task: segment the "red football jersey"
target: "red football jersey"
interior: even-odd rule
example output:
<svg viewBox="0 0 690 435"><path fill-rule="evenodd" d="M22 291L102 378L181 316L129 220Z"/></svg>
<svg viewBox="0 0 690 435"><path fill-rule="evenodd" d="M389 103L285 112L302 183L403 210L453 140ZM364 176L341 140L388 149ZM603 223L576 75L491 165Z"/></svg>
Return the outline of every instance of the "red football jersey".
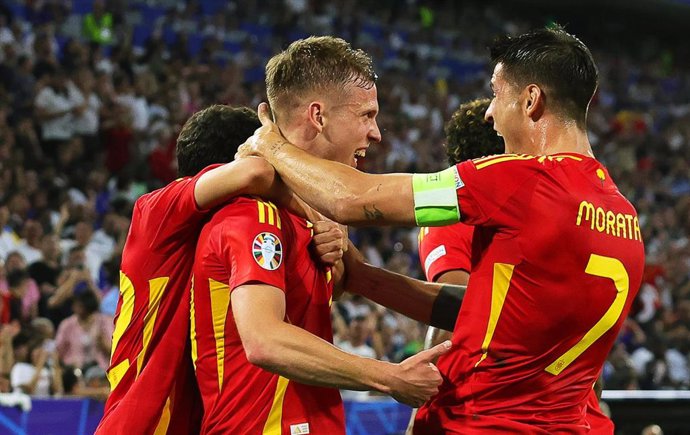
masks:
<svg viewBox="0 0 690 435"><path fill-rule="evenodd" d="M445 377L439 392L417 415L414 434L452 433L502 433L517 430L515 425L529 427L532 433L587 433L586 400L640 286L644 257L644 250L636 211L620 193L604 167L594 159L577 154L560 154L552 156L499 155L457 164L456 186L462 221L475 226L471 278L453 334L453 349L438 360L438 368Z"/></svg>
<svg viewBox="0 0 690 435"><path fill-rule="evenodd" d="M587 399L587 407L586 411L587 415L586 419L590 427L589 435L613 435L615 428L614 424L611 419L604 414L600 408L599 401L593 388L589 393Z"/></svg>
<svg viewBox="0 0 690 435"><path fill-rule="evenodd" d="M197 236L206 213L198 209L194 196L194 187L201 174L219 165L212 165L193 177L182 178L158 190L142 196L135 203L132 220L123 253L120 275L120 296L116 312L110 366L108 373L111 389L103 417L96 433L106 435L192 434L198 432L202 412L189 352L190 345L189 334L190 279Z"/></svg>
<svg viewBox="0 0 690 435"><path fill-rule="evenodd" d="M419 255L427 280L435 282L442 273L454 270L463 270L470 273L471 267L471 252L474 227L460 222L452 225L441 227L426 227L420 228L419 239Z"/></svg>
<svg viewBox="0 0 690 435"><path fill-rule="evenodd" d="M317 265L310 254L309 246L312 235L311 224L267 202L248 198L237 198L217 212L201 231L194 266L192 344L197 378L205 406L201 434L291 435L296 434L345 434L344 410L338 389L302 385L248 363L234 320L230 297L233 289L248 283L260 283L277 287L286 293L286 321L332 343L330 308L333 287L330 271Z"/></svg>

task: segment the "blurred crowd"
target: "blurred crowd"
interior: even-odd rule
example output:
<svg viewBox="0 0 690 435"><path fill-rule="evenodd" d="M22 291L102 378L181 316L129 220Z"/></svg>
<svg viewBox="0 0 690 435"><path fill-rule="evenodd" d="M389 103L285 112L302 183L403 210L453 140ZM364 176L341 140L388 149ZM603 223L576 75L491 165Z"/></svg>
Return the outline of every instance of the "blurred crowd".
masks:
<svg viewBox="0 0 690 435"><path fill-rule="evenodd" d="M317 33L338 35L371 53L377 66L383 142L372 147L360 169L371 172L434 171L445 166L443 125L461 102L489 95L486 45L495 34L520 32L546 24L503 13L492 3L413 0L372 2L354 0L184 1L171 0L125 1L4 0L0 2L0 286L0 392L21 391L34 395L75 394L103 397L107 392L106 370L118 293L120 257L135 198L176 178L174 147L179 128L192 113L212 103L255 106L264 98L263 67L269 57L295 39ZM593 44L583 34L600 68L601 83L590 112L589 127L596 156L607 166L623 192L638 209L647 251L645 279L632 313L603 370L606 389L690 389L690 167L690 69L677 61L677 54L652 37L644 37L628 52L602 38ZM335 305L333 316L337 345L357 354L397 361L422 349L424 326L360 298L347 295ZM422 277L417 251L417 230L406 228L351 229L350 236L371 263L406 275Z"/></svg>

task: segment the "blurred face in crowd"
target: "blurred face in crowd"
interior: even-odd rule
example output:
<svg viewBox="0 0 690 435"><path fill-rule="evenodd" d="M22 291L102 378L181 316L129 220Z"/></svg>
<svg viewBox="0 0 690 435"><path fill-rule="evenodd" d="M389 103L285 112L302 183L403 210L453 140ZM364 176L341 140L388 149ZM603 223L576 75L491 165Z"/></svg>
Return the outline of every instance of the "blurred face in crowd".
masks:
<svg viewBox="0 0 690 435"><path fill-rule="evenodd" d="M81 319L85 318L87 314L84 306L80 301L76 300L72 303L72 309L74 313L77 317Z"/></svg>
<svg viewBox="0 0 690 435"><path fill-rule="evenodd" d="M364 344L369 337L371 332L370 322L366 316L362 315L358 315L351 320L350 327L350 339L352 344L356 346Z"/></svg>
<svg viewBox="0 0 690 435"><path fill-rule="evenodd" d="M50 339L54 338L55 334L55 329L51 321L45 318L35 318L31 323L32 327L34 327L38 334L44 339Z"/></svg>
<svg viewBox="0 0 690 435"><path fill-rule="evenodd" d="M34 246L38 246L43 235L43 229L40 223L34 220L30 220L25 223L24 227L23 236L27 241L29 245Z"/></svg>
<svg viewBox="0 0 690 435"><path fill-rule="evenodd" d="M525 152L522 142L525 136L525 131L523 127L525 121L522 106L524 98L516 87L507 80L502 64L498 63L495 68L491 81L491 85L494 95L489 107L486 112L485 117L486 121L493 122L493 127L499 135L503 137L505 142L505 153L512 153Z"/></svg>
<svg viewBox="0 0 690 435"><path fill-rule="evenodd" d="M44 259L51 261L58 261L60 256L60 252L59 241L57 235L52 234L48 234L43 237L41 245L41 249L44 257Z"/></svg>
<svg viewBox="0 0 690 435"><path fill-rule="evenodd" d="M78 222L75 227L75 239L78 245L83 246L87 245L91 238L93 231L91 225L85 222Z"/></svg>
<svg viewBox="0 0 690 435"><path fill-rule="evenodd" d="M372 142L377 143L381 141L381 135L376 119L379 108L377 98L377 90L375 85L365 88L349 82L342 90L335 90L320 101L311 103L309 109L313 113L318 112L312 118L321 130L315 138L313 146L308 147L311 152L320 157L345 164L356 168L358 157L364 157L369 146Z"/></svg>
<svg viewBox="0 0 690 435"><path fill-rule="evenodd" d="M26 268L26 263L22 255L17 252L13 252L8 255L5 262L5 268L7 272L9 272Z"/></svg>

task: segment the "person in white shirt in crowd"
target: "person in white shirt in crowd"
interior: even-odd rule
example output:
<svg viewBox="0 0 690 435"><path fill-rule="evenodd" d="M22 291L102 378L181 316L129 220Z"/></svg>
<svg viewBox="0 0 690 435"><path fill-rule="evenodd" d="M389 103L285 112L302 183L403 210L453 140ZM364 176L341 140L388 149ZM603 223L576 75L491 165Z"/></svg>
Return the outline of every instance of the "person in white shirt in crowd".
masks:
<svg viewBox="0 0 690 435"><path fill-rule="evenodd" d="M111 257L116 246L114 240L103 232L99 232L99 237L94 237L93 225L86 221L80 221L75 225L74 232L74 239L65 239L61 240L60 245L64 256L68 254L74 247L80 247L84 249L85 265L93 282L98 284L101 265Z"/></svg>
<svg viewBox="0 0 690 435"><path fill-rule="evenodd" d="M17 247L20 241L19 237L14 230L9 224L10 220L10 214L9 209L6 204L0 202L0 261L4 261L9 253L17 250Z"/></svg>
<svg viewBox="0 0 690 435"><path fill-rule="evenodd" d="M60 147L74 136L74 125L75 117L82 115L86 108L83 97L77 88L71 84L66 74L61 68L52 66L47 71L46 84L37 94L34 103L36 115L40 121L42 146L45 154L53 158L57 156Z"/></svg>
<svg viewBox="0 0 690 435"><path fill-rule="evenodd" d="M43 255L41 249L41 240L43 236L43 229L40 223L34 220L27 220L22 230L22 238L17 246L16 250L21 254L28 265L41 260Z"/></svg>
<svg viewBox="0 0 690 435"><path fill-rule="evenodd" d="M29 342L21 342L18 335L13 342L15 349L15 363L10 373L10 380L13 391L20 392L34 396L49 396L62 393L61 372L56 355L51 355L43 348L43 344L41 340L33 340Z"/></svg>
<svg viewBox="0 0 690 435"><path fill-rule="evenodd" d="M74 133L82 138L86 158L90 159L97 153L99 144L100 111L102 107L102 103L95 91L95 80L93 74L90 70L83 68L76 73L77 80L75 84L79 92L77 96L79 101L79 105L84 107L83 112L75 116L74 123Z"/></svg>
<svg viewBox="0 0 690 435"><path fill-rule="evenodd" d="M363 311L354 316L350 321L345 339L336 342L336 346L345 351L352 354L367 358L377 358L376 352L367 342L371 337L373 329L372 319ZM369 391L360 391L342 390L341 394L344 400L366 400L369 396Z"/></svg>

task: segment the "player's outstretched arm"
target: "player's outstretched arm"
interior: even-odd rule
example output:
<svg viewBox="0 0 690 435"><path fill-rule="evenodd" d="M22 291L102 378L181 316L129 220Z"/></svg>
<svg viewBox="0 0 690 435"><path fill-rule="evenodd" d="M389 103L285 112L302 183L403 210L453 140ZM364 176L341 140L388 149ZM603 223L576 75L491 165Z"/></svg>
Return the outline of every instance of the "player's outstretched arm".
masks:
<svg viewBox="0 0 690 435"><path fill-rule="evenodd" d="M345 290L349 292L359 294L382 305L416 320L452 332L465 292L466 286L426 282L411 278L367 264L362 255L350 241L348 249L343 258L345 265L346 277Z"/></svg>
<svg viewBox="0 0 690 435"><path fill-rule="evenodd" d="M259 158L248 158L234 161L213 169L202 175L195 184L194 195L198 207L203 210L209 209L224 202L233 197L243 195L256 195L275 200L289 194L280 179L276 174L274 168L263 159Z"/></svg>
<svg viewBox="0 0 690 435"><path fill-rule="evenodd" d="M441 377L437 369L430 361L449 350L451 342L445 342L436 347L420 353L398 364L394 364L349 354L320 338L300 328L285 322L285 297L281 290L270 285L257 284L239 286L231 293L231 304L235 320L248 361L264 369L299 382L314 385L356 390L375 390L392 396L397 400L412 406L419 406L437 392Z"/></svg>
<svg viewBox="0 0 690 435"><path fill-rule="evenodd" d="M377 175L363 173L343 164L317 158L287 142L282 136L268 114L268 106L263 102L259 107L259 116L263 126L241 147L240 156L253 154L262 156L276 168L284 182L311 206L328 217L344 224L390 224L415 225L415 214L411 174L393 174Z"/></svg>

